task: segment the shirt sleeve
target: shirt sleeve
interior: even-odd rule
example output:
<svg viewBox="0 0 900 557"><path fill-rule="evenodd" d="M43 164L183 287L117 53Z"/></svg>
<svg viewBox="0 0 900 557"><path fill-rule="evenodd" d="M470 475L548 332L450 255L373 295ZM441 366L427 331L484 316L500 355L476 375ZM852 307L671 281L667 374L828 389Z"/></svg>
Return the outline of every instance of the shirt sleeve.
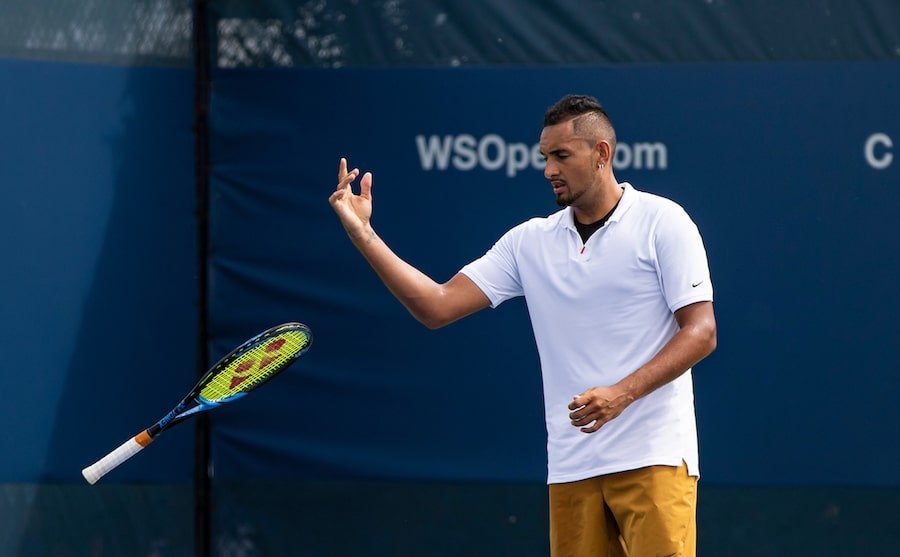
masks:
<svg viewBox="0 0 900 557"><path fill-rule="evenodd" d="M470 278L484 293L488 298L493 309L504 301L524 294L521 283L516 256L516 245L522 227L516 227L505 234L480 258L463 267L460 272Z"/></svg>
<svg viewBox="0 0 900 557"><path fill-rule="evenodd" d="M681 207L673 205L671 209L663 212L655 228L653 236L656 258L656 265L661 287L668 306L673 313L679 309L690 304L703 301L713 301L713 290L706 251L700 234L696 225Z"/></svg>

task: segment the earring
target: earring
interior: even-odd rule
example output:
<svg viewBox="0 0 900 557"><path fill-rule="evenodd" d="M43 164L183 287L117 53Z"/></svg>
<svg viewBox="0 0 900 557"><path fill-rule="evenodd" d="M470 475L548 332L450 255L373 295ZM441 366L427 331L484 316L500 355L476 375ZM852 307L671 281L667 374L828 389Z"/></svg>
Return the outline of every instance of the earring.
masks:
<svg viewBox="0 0 900 557"><path fill-rule="evenodd" d="M602 170L603 169L603 165L602 163L598 163L598 170Z"/></svg>

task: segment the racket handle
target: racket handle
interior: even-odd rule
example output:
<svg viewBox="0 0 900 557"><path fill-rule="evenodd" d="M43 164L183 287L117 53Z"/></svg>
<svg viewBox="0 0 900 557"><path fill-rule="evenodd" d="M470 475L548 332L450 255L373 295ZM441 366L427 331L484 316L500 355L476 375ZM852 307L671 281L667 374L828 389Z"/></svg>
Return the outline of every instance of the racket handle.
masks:
<svg viewBox="0 0 900 557"><path fill-rule="evenodd" d="M104 457L95 463L82 470L82 474L87 481L92 485L105 475L136 454L152 442L153 439L146 430L127 441Z"/></svg>

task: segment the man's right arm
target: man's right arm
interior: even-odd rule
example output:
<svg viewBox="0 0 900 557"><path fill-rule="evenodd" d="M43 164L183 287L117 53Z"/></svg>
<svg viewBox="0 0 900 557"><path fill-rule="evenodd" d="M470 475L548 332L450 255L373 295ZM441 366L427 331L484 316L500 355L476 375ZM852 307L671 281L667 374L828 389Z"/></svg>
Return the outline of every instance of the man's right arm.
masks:
<svg viewBox="0 0 900 557"><path fill-rule="evenodd" d="M337 189L328 199L353 243L391 292L417 320L432 329L441 327L490 305L488 298L467 276L458 273L445 283L438 283L399 257L384 243L371 226L372 204L372 173L366 172L360 182L360 194L354 194L351 185L359 174L358 168L347 172L347 160L342 158L340 162Z"/></svg>

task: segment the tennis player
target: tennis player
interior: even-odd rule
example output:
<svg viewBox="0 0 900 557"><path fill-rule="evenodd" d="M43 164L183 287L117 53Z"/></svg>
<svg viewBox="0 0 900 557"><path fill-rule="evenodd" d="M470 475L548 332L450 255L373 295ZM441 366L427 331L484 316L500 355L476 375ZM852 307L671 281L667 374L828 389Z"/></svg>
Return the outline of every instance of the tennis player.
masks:
<svg viewBox="0 0 900 557"><path fill-rule="evenodd" d="M705 249L697 227L678 204L616 181L611 164L616 146L616 133L606 112L594 97L569 95L546 111L539 147L547 162L544 174L561 209L545 218L534 218L507 231L485 255L465 266L447 282L439 284L398 257L380 238L371 225L373 176L369 171L362 175L359 195L350 188L360 173L341 158L337 188L329 200L354 244L400 302L424 325L434 329L518 295L526 298L541 363L547 424L551 556L695 556L698 452L690 368L716 349L716 332L711 281Z"/></svg>

